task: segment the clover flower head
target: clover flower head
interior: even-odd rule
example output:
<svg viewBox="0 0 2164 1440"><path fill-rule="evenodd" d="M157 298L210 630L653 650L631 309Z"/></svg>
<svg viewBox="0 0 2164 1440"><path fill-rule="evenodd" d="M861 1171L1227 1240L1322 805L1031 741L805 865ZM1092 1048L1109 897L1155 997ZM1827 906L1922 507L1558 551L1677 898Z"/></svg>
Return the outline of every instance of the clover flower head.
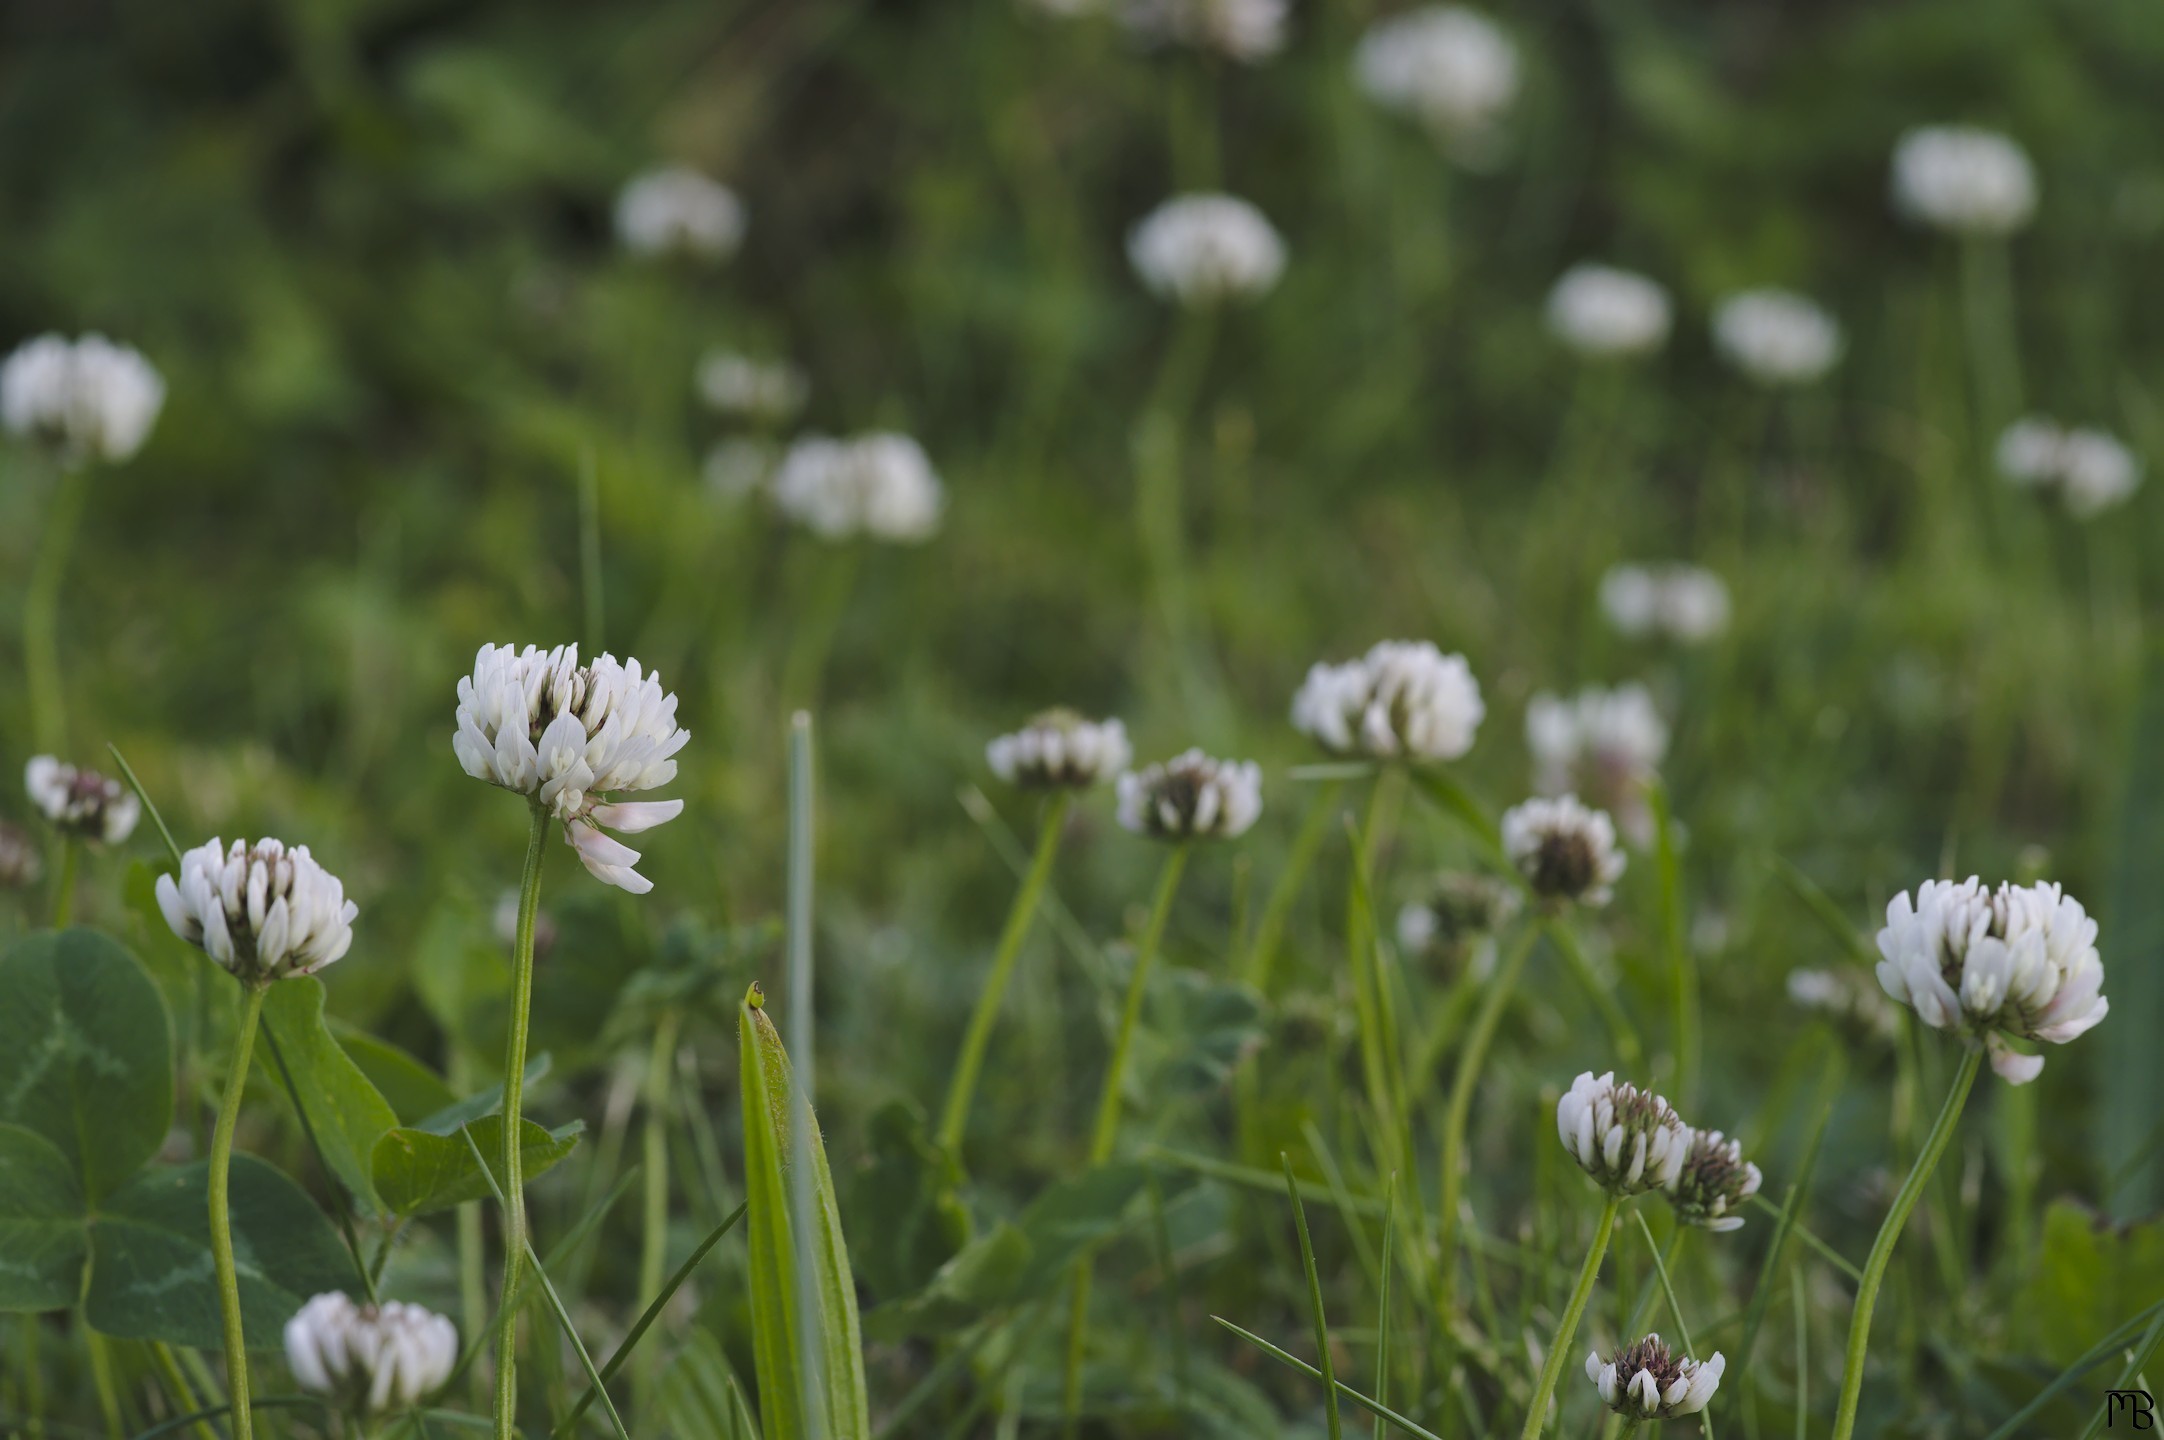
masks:
<svg viewBox="0 0 2164 1440"><path fill-rule="evenodd" d="M1771 288L1739 292L1721 303L1713 317L1713 337L1720 354L1748 377L1767 386L1800 385L1815 381L1832 369L1842 354L1843 342L1840 324L1822 307L1804 295Z"/></svg>
<svg viewBox="0 0 2164 1440"><path fill-rule="evenodd" d="M61 834L108 845L121 843L132 833L140 817L140 802L133 792L121 783L92 770L69 765L48 754L34 757L25 765L25 790L33 806Z"/></svg>
<svg viewBox="0 0 2164 1440"><path fill-rule="evenodd" d="M1135 226L1128 237L1128 257L1140 278L1151 292L1186 306L1197 307L1259 296L1274 287L1286 264L1285 244L1260 210L1245 200L1226 194L1194 193L1168 199Z"/></svg>
<svg viewBox="0 0 2164 1440"><path fill-rule="evenodd" d="M802 371L788 362L762 360L731 351L713 351L701 359L695 375L700 398L715 412L768 421L784 420L801 408L808 394L808 383Z"/></svg>
<svg viewBox="0 0 2164 1440"><path fill-rule="evenodd" d="M564 826L566 839L595 878L640 895L652 884L633 869L641 855L603 834L601 827L634 834L677 817L683 801L624 802L603 797L667 786L676 776L676 756L690 736L676 724L677 699L634 659L622 665L608 653L581 667L575 644L543 652L534 646L482 645L471 674L459 681L453 749L467 774L530 797Z"/></svg>
<svg viewBox="0 0 2164 1440"><path fill-rule="evenodd" d="M2037 201L2037 182L2029 157L2017 143L2003 134L1969 126L1933 125L1909 130L1898 141L1892 160L1892 193L1896 209L1919 223L1956 235L2003 236L2020 229L2033 215Z"/></svg>
<svg viewBox="0 0 2164 1440"><path fill-rule="evenodd" d="M1490 940L1517 917L1524 904L1519 890L1496 877L1475 872L1447 872L1435 878L1422 897L1401 907L1395 928L1400 949L1406 955L1457 959L1477 944Z"/></svg>
<svg viewBox="0 0 2164 1440"><path fill-rule="evenodd" d="M1558 1130L1564 1148L1599 1185L1620 1198L1651 1190L1671 1190L1681 1174L1694 1134L1661 1096L1615 1080L1612 1072L1596 1077L1588 1071L1579 1075L1557 1105Z"/></svg>
<svg viewBox="0 0 2164 1440"><path fill-rule="evenodd" d="M2095 921L2055 883L1986 889L1976 877L1964 881L1932 880L1895 897L1887 908L1887 924L1877 934L1879 982L1894 1000L1911 1007L1925 1024L1983 1044L1997 1073L2012 1084L2028 1083L2043 1069L2043 1057L2018 1053L2008 1043L2009 1037L2064 1045L2098 1024L2108 1013Z"/></svg>
<svg viewBox="0 0 2164 1440"><path fill-rule="evenodd" d="M1694 565L1670 563L1666 564L1617 564L1604 573L1599 589L1600 604L1611 626L1619 633L1633 639L1665 638L1679 644L1698 644L1720 635L1730 622L1731 604L1727 585L1715 572Z"/></svg>
<svg viewBox="0 0 2164 1440"><path fill-rule="evenodd" d="M1496 123L1515 99L1521 82L1516 47L1500 27L1479 12L1458 4L1429 4L1376 22L1363 34L1354 56L1354 75L1361 89L1378 105L1412 117L1444 136L1483 132Z"/></svg>
<svg viewBox="0 0 2164 1440"><path fill-rule="evenodd" d="M1703 1410L1716 1391L1725 1368L1725 1359L1719 1351L1703 1363L1670 1351L1657 1334L1650 1334L1604 1361L1596 1351L1588 1355L1585 1370L1605 1405L1617 1413L1637 1421L1673 1419Z"/></svg>
<svg viewBox="0 0 2164 1440"><path fill-rule="evenodd" d="M2018 420L2001 433L1993 454L1997 468L2009 484L2039 492L2056 488L2070 514L2084 520L2126 501L2141 485L2143 466L2132 450L2110 433L2092 427L2063 428L2048 416L2031 415Z"/></svg>
<svg viewBox="0 0 2164 1440"><path fill-rule="evenodd" d="M1241 63L1252 64L1268 59L1283 49L1290 0L1127 0L1120 12L1121 23L1134 35L1151 45L1182 45L1199 50L1214 52Z"/></svg>
<svg viewBox="0 0 2164 1440"><path fill-rule="evenodd" d="M1118 718L1094 722L1071 710L1055 708L1039 714L1019 731L997 737L987 745L987 764L1001 780L1027 790L1086 789L1112 780L1125 771L1132 761L1132 750L1123 724Z"/></svg>
<svg viewBox="0 0 2164 1440"><path fill-rule="evenodd" d="M937 533L944 504L944 490L922 447L911 437L894 432L875 432L843 441L813 434L793 443L768 484L776 507L785 515L828 541L860 536L895 543L918 543Z"/></svg>
<svg viewBox="0 0 2164 1440"><path fill-rule="evenodd" d="M1636 844L1651 840L1653 820L1646 796L1668 744L1668 730L1645 687L1632 683L1610 689L1592 687L1567 700L1546 694L1536 695L1529 704L1526 720L1527 743L1533 760L1535 789L1547 795L1575 793L1616 816L1624 833Z"/></svg>
<svg viewBox="0 0 2164 1440"><path fill-rule="evenodd" d="M1614 824L1606 813L1586 807L1575 795L1532 798L1505 812L1501 822L1501 839L1506 854L1536 895L1551 902L1574 902L1591 906L1605 905L1612 896L1612 887L1626 869L1627 859L1618 847Z"/></svg>
<svg viewBox="0 0 2164 1440"><path fill-rule="evenodd" d="M252 847L237 839L228 850L218 837L182 854L179 876L160 875L154 896L173 933L204 951L247 985L262 985L278 979L312 974L340 959L349 949L358 906L345 898L342 883L314 860L306 846L290 846L265 836Z"/></svg>
<svg viewBox="0 0 2164 1440"><path fill-rule="evenodd" d="M0 366L0 419L10 431L55 448L69 464L95 459L114 463L130 458L143 445L163 406L166 386L158 372L140 352L93 333L74 340L48 333L23 343Z"/></svg>
<svg viewBox="0 0 2164 1440"><path fill-rule="evenodd" d="M1549 293L1546 312L1549 329L1565 344L1589 359L1628 358L1656 350L1668 339L1672 318L1668 292L1651 278L1601 264L1581 263L1564 274Z"/></svg>
<svg viewBox="0 0 2164 1440"><path fill-rule="evenodd" d="M1462 654L1444 654L1430 641L1382 641L1362 657L1340 664L1314 664L1291 703L1294 727L1340 754L1362 753L1379 758L1437 761L1457 759L1470 750L1486 710L1478 684Z"/></svg>
<svg viewBox="0 0 2164 1440"><path fill-rule="evenodd" d="M289 1368L303 1389L340 1398L355 1411L372 1414L413 1406L446 1382L458 1356L457 1332L451 1321L418 1305L399 1301L360 1305L341 1292L330 1292L314 1296L285 1324L284 1343Z"/></svg>
<svg viewBox="0 0 2164 1440"><path fill-rule="evenodd" d="M747 224L744 204L730 188L687 166L668 166L641 173L623 186L615 206L615 225L620 241L631 254L643 257L678 255L702 261L725 261L739 249Z"/></svg>
<svg viewBox="0 0 2164 1440"><path fill-rule="evenodd" d="M1744 1203L1757 1194L1763 1180L1759 1167L1742 1159L1740 1143L1716 1130L1695 1130L1681 1172L1666 1194L1682 1222L1720 1233L1741 1228L1745 1222L1739 1212Z"/></svg>
<svg viewBox="0 0 2164 1440"><path fill-rule="evenodd" d="M1898 1016L1882 988L1863 976L1861 970L1804 968L1789 972L1785 987L1790 1002L1800 1008L1821 1014L1838 1023L1882 1040L1894 1038L1898 1029Z"/></svg>
<svg viewBox="0 0 2164 1440"><path fill-rule="evenodd" d="M40 879L43 871L42 862L33 837L23 827L0 820L0 890L28 888Z"/></svg>
<svg viewBox="0 0 2164 1440"><path fill-rule="evenodd" d="M1117 787L1117 819L1122 827L1134 833L1174 842L1208 838L1233 839L1250 829L1262 811L1261 774L1256 763L1214 759L1198 749L1191 749L1170 760L1120 775Z"/></svg>

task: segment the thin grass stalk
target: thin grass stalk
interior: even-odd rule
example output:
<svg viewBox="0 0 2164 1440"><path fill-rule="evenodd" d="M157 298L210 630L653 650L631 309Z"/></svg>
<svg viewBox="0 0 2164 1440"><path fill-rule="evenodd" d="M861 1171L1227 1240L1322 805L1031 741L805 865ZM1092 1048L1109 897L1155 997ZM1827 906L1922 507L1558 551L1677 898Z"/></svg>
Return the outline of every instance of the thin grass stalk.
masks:
<svg viewBox="0 0 2164 1440"><path fill-rule="evenodd" d="M1477 1015L1461 1049L1449 1093L1441 1149L1440 1197L1437 1217L1440 1267L1439 1322L1448 1330L1455 1299L1457 1272L1457 1235L1459 1227L1465 1150L1472 1102L1489 1049L1539 931L1529 924L1509 949L1489 983Z"/></svg>
<svg viewBox="0 0 2164 1440"><path fill-rule="evenodd" d="M1389 1396L1391 1300L1391 1270L1394 1254L1394 1232L1397 1186L1397 1178L1394 1173L1387 1183L1382 1238L1382 1256L1378 1286L1377 1352L1374 1394L1377 1401L1386 1406ZM1383 1440L1387 1432L1387 1422L1380 1414L1374 1417L1373 1440Z"/></svg>
<svg viewBox="0 0 2164 1440"><path fill-rule="evenodd" d="M499 1337L495 1387L494 1432L497 1440L516 1440L518 1325L514 1307L519 1299L528 1240L523 1185L523 1163L520 1132L534 965L534 935L548 810L536 800L530 804L529 836L521 880L513 958L513 981L504 1067L502 1113L503 1231L504 1246L499 1309L508 1313Z"/></svg>
<svg viewBox="0 0 2164 1440"><path fill-rule="evenodd" d="M1684 933L1682 887L1672 808L1666 785L1656 780L1649 786L1649 801L1655 820L1655 859L1661 935L1670 971L1672 1043L1675 1053L1674 1088L1678 1105L1687 1113L1694 1109L1700 1060L1699 987L1696 966Z"/></svg>
<svg viewBox="0 0 2164 1440"><path fill-rule="evenodd" d="M649 1051L642 1128L643 1211L638 1295L642 1304L650 1304L659 1294L665 1278L668 1230L668 1209L670 1181L668 1137L671 1104L670 1085L682 1019L681 1013L671 1008L661 1016ZM658 1364L650 1359L641 1365L638 1376L641 1399L651 1400Z"/></svg>
<svg viewBox="0 0 2164 1440"><path fill-rule="evenodd" d="M1794 1394L1795 1440L1808 1440L1809 1432L1809 1365L1808 1361L1809 1333L1807 1299L1801 1262L1792 1262L1790 1269L1790 1287L1795 1334L1794 1341L1795 1367Z"/></svg>
<svg viewBox="0 0 2164 1440"><path fill-rule="evenodd" d="M1698 1353L1672 1283L1667 1258L1658 1244L1641 1210L1633 1213L1643 1237L1670 1314L1674 1320L1686 1354L1699 1359L1705 1358ZM1706 1440L1715 1440L1710 1413L1701 1411L1699 1416ZM1682 1232L1680 1225L1669 1247L1669 1254L1673 1254Z"/></svg>
<svg viewBox="0 0 2164 1440"><path fill-rule="evenodd" d="M249 1373L229 1212L230 1165L233 1142L257 1029L267 993L267 983L248 984L212 1141L209 1178L209 1218L216 1282L219 1290L222 1341L226 1360L228 1394L232 1404L233 1440L251 1440L252 1418L249 1406Z"/></svg>
<svg viewBox="0 0 2164 1440"><path fill-rule="evenodd" d="M1326 1312L1314 1249L1303 1205L1289 1155L1281 1152L1280 1157L1287 1193L1292 1205L1315 1338L1318 1366L1324 1388L1326 1424L1330 1440L1342 1440L1343 1431Z"/></svg>
<svg viewBox="0 0 2164 1440"><path fill-rule="evenodd" d="M801 1241L792 1247L800 1364L798 1377L805 1416L822 1416L824 1388L821 1296L811 1242L817 1218L813 1170L816 1058L814 1048L815 963L813 946L815 841L812 715L802 709L791 717L788 756L787 952L790 1005L788 1020L794 1094L789 1108L790 1200L794 1233Z"/></svg>
<svg viewBox="0 0 2164 1440"><path fill-rule="evenodd" d="M1603 984L1567 919L1560 914L1548 918L1547 930L1557 949L1601 1017L1615 1047L1618 1065L1625 1069L1636 1069L1643 1060L1643 1046L1634 1026L1615 995L1613 987Z"/></svg>
<svg viewBox="0 0 2164 1440"><path fill-rule="evenodd" d="M175 1414L187 1414L200 1411L202 1403L178 1363L170 1346L161 1341L151 1341L150 1348L152 1357ZM217 1431L207 1420L198 1420L194 1427L199 1440L220 1440Z"/></svg>
<svg viewBox="0 0 2164 1440"><path fill-rule="evenodd" d="M2127 1355L2127 1362L2106 1395L2127 1390L2143 1378L2146 1369L2164 1343L2164 1314L2152 1321L2142 1338ZM2092 1418L2082 1433L2081 1440L2094 1440L2107 1425L2107 1418L2113 1413L2113 1407L2108 1397L2107 1402ZM2146 1391L2146 1383L2140 1387Z"/></svg>
<svg viewBox="0 0 2164 1440"><path fill-rule="evenodd" d="M1598 1225L1565 1311L1549 1347L1519 1440L1536 1440L1542 1429L1571 1345L1586 1308L1623 1201L1613 1194L1606 1196Z"/></svg>

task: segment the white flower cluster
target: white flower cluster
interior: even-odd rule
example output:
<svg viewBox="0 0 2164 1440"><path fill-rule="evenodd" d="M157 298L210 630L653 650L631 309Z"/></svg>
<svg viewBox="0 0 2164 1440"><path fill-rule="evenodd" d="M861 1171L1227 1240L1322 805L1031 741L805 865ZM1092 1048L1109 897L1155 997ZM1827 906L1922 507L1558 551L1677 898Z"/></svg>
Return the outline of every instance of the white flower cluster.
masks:
<svg viewBox="0 0 2164 1440"><path fill-rule="evenodd" d="M1133 754L1123 723L1117 719L1094 722L1070 710L1056 709L1039 714L1019 731L997 737L987 745L987 764L1002 781L1027 789L1086 789L1107 782L1128 769Z"/></svg>
<svg viewBox="0 0 2164 1440"><path fill-rule="evenodd" d="M1737 1212L1762 1186L1762 1174L1757 1166L1742 1159L1740 1143L1717 1130L1695 1130L1683 1168L1666 1195L1681 1222L1719 1233L1741 1228L1746 1221Z"/></svg>
<svg viewBox="0 0 2164 1440"><path fill-rule="evenodd" d="M1632 682L1609 690L1592 686L1567 701L1548 694L1536 695L1527 706L1526 737L1534 764L1535 789L1546 795L1577 794L1616 816L1625 834L1641 845L1652 838L1652 818L1645 794L1667 749L1668 729L1644 686Z"/></svg>
<svg viewBox="0 0 2164 1440"><path fill-rule="evenodd" d="M1588 1354L1585 1370L1606 1407L1634 1421L1673 1419L1702 1411L1715 1393L1725 1369L1725 1359L1718 1351L1705 1363L1672 1353L1655 1332L1616 1352L1613 1358L1604 1362L1597 1352Z"/></svg>
<svg viewBox="0 0 2164 1440"><path fill-rule="evenodd" d="M1655 281L1638 274L1599 264L1581 263L1564 274L1549 293L1546 312L1549 329L1564 343L1589 359L1628 358L1658 349L1666 340L1672 324L1671 304L1667 291Z"/></svg>
<svg viewBox="0 0 2164 1440"><path fill-rule="evenodd" d="M1192 748L1173 759L1120 775L1117 788L1117 816L1120 826L1134 833L1175 842L1207 838L1235 839L1253 825L1262 811L1261 775L1256 763L1218 760Z"/></svg>
<svg viewBox="0 0 2164 1440"><path fill-rule="evenodd" d="M1268 220L1251 203L1230 195L1201 193L1177 196L1163 203L1134 227L1128 238L1129 259L1145 285L1154 293L1191 307L1262 295L1275 285L1287 261L1284 244Z"/></svg>
<svg viewBox="0 0 2164 1440"><path fill-rule="evenodd" d="M657 675L645 674L635 659L624 665L607 653L581 668L575 644L544 652L533 646L482 645L471 676L460 679L453 748L466 774L532 797L564 825L566 839L594 877L638 895L651 890L651 883L633 870L641 855L602 833L599 826L634 834L677 817L683 801L605 802L602 796L653 789L673 781L677 754L690 736L676 724L677 697L664 691Z"/></svg>
<svg viewBox="0 0 2164 1440"><path fill-rule="evenodd" d="M1918 222L1958 235L2003 236L2023 227L2035 211L2038 189L2030 159L2019 145L2004 134L1967 126L1937 125L1912 129L1899 139L1892 160L1892 192L1896 208Z"/></svg>
<svg viewBox="0 0 2164 1440"><path fill-rule="evenodd" d="M1974 877L1962 882L1934 879L1896 897L1888 906L1886 926L1878 932L1878 979L1890 997L1911 1007L1925 1024L1983 1041L1995 1072L2013 1084L2028 1083L2043 1069L2043 1057L2017 1053L2005 1041L2010 1036L2062 1045L2083 1034L2108 1015L2095 921L2056 884L2000 885L1994 892Z"/></svg>
<svg viewBox="0 0 2164 1440"><path fill-rule="evenodd" d="M1557 1128L1564 1148L1596 1182L1616 1197L1672 1188L1681 1174L1695 1135L1661 1096L1615 1080L1612 1071L1597 1077L1587 1071L1579 1075L1557 1104Z"/></svg>
<svg viewBox="0 0 2164 1440"><path fill-rule="evenodd" d="M1385 108L1414 117L1441 135L1477 135L1493 126L1516 98L1520 81L1518 55L1510 39L1496 24L1475 10L1456 4L1427 5L1374 22L1363 35L1354 54L1356 82L1371 99Z"/></svg>
<svg viewBox="0 0 2164 1440"><path fill-rule="evenodd" d="M1769 386L1805 385L1822 377L1839 361L1844 346L1839 323L1815 301L1790 291L1767 288L1742 292L1725 299L1716 309L1711 327L1716 349L1750 379Z"/></svg>
<svg viewBox="0 0 2164 1440"><path fill-rule="evenodd" d="M217 837L183 854L179 877L160 875L154 893L165 920L176 935L203 950L243 982L253 985L316 972L340 959L350 947L357 906L345 898L342 883L314 860L306 846L290 847L265 836L252 847L237 839L228 850Z"/></svg>
<svg viewBox="0 0 2164 1440"><path fill-rule="evenodd" d="M1128 31L1151 44L1178 44L1217 53L1241 63L1258 63L1283 49L1290 0L1127 0L1119 14Z"/></svg>
<svg viewBox="0 0 2164 1440"><path fill-rule="evenodd" d="M2086 519L2129 499L2142 482L2142 463L2132 450L2108 432L2088 427L2064 428L2046 416L2028 416L2016 422L2000 435L1994 457L2002 476L2016 486L2041 491L2057 487L2070 514Z"/></svg>
<svg viewBox="0 0 2164 1440"><path fill-rule="evenodd" d="M1732 610L1726 582L1710 570L1682 563L1660 564L1619 564L1608 569L1599 586L1599 602L1612 627L1620 634L1633 639L1663 638L1682 644L1698 644L1716 637L1727 628Z"/></svg>
<svg viewBox="0 0 2164 1440"><path fill-rule="evenodd" d="M715 351L702 358L696 373L697 389L707 405L718 413L768 421L787 419L803 405L808 393L808 382L800 369L784 361L762 361L736 352Z"/></svg>
<svg viewBox="0 0 2164 1440"><path fill-rule="evenodd" d="M57 830L69 836L106 844L120 844L133 832L140 815L140 804L134 793L115 779L62 762L49 754L33 757L25 766L25 790L33 806Z"/></svg>
<svg viewBox="0 0 2164 1440"><path fill-rule="evenodd" d="M1614 825L1607 813L1587 808L1573 795L1528 800L1506 811L1501 822L1501 840L1506 855L1538 897L1554 901L1572 901L1592 906L1605 905L1612 897L1612 887L1626 869L1626 858L1618 847Z"/></svg>
<svg viewBox="0 0 2164 1440"><path fill-rule="evenodd" d="M1337 753L1364 753L1380 758L1443 761L1462 757L1471 747L1486 710L1478 684L1462 654L1444 654L1432 642L1386 641L1375 644L1362 658L1338 664L1313 664L1292 702L1291 719L1296 728Z"/></svg>
<svg viewBox="0 0 2164 1440"><path fill-rule="evenodd" d="M116 462L130 458L143 445L163 406L166 386L156 369L136 350L92 333L72 342L59 334L44 334L21 344L0 366L0 420L12 432L54 447L72 464L91 459Z"/></svg>
<svg viewBox="0 0 2164 1440"><path fill-rule="evenodd" d="M625 184L614 207L617 235L628 252L641 257L680 255L702 261L725 261L739 249L746 227L746 210L737 195L728 187L689 167L669 166L645 172Z"/></svg>
<svg viewBox="0 0 2164 1440"><path fill-rule="evenodd" d="M393 1300L379 1305L357 1305L344 1293L330 1292L314 1296L287 1323L283 1334L287 1361L296 1381L306 1390L342 1398L356 1410L369 1414L410 1407L436 1390L447 1380L458 1356L457 1332L451 1321L418 1305Z"/></svg>
<svg viewBox="0 0 2164 1440"><path fill-rule="evenodd" d="M877 432L846 440L814 435L797 440L789 449L767 487L780 512L825 539L840 540L860 535L896 543L920 543L937 532L944 502L943 488L922 447L913 438L894 432Z"/></svg>

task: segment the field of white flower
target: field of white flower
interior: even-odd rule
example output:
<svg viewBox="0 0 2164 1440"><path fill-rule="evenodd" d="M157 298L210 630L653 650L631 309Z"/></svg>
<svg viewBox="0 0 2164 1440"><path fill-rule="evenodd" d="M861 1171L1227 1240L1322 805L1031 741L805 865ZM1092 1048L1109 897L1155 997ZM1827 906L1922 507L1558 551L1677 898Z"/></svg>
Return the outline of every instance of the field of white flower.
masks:
<svg viewBox="0 0 2164 1440"><path fill-rule="evenodd" d="M2151 1L1469 5L1307 0L459 0L117 2L0 11L0 759L24 784L0 794L0 1436L846 1440L1604 1436L1653 1425L1728 1440L2081 1440L2152 1427L2164 1362L2164 804L2164 524L2147 475L2164 456L2164 18Z"/></svg>

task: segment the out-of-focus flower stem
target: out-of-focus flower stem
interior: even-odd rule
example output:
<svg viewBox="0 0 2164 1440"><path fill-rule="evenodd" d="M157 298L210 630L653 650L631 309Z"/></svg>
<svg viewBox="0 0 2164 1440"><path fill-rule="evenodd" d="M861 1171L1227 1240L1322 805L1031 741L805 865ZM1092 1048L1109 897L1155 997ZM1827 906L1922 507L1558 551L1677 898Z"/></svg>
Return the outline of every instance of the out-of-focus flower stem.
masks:
<svg viewBox="0 0 2164 1440"><path fill-rule="evenodd" d="M63 464L59 470L45 529L39 542L22 610L24 666L35 743L42 751L60 751L65 745L66 713L56 640L59 593L87 497L87 465Z"/></svg>
<svg viewBox="0 0 2164 1440"><path fill-rule="evenodd" d="M209 1181L209 1217L215 1272L218 1287L233 1440L250 1440L252 1428L248 1363L229 1213L230 1164L233 1140L257 1031L268 989L267 983L248 984L211 1145Z"/></svg>
<svg viewBox="0 0 2164 1440"><path fill-rule="evenodd" d="M1438 1224L1440 1276L1438 1292L1439 1318L1448 1334L1448 1312L1453 1302L1457 1271L1456 1242L1461 1200L1464 1153L1472 1100L1493 1038L1539 932L1537 925L1528 924L1510 947L1501 965L1490 979L1478 1013L1460 1051L1448 1101L1442 1143Z"/></svg>
<svg viewBox="0 0 2164 1440"><path fill-rule="evenodd" d="M530 831L521 880L514 951L514 973L503 1080L502 1135L504 1253L500 1307L509 1308L517 1302L526 1259L527 1237L520 1139L523 1079L525 1068L533 974L535 924L548 810L536 799L530 805ZM499 1337L494 1419L496 1440L516 1440L516 1377L517 1319L508 1315Z"/></svg>

